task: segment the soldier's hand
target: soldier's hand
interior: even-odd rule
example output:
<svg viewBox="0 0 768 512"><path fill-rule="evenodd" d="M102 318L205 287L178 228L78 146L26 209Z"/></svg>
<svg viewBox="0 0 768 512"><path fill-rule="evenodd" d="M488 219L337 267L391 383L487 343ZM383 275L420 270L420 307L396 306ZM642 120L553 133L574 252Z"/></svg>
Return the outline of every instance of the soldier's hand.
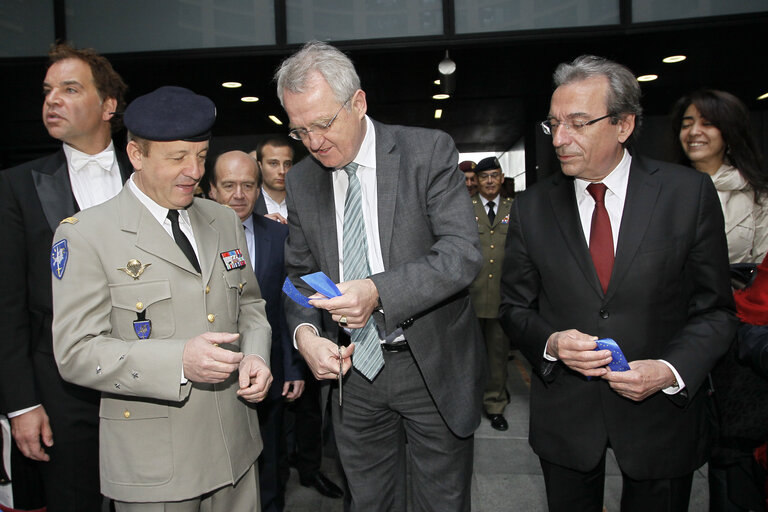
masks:
<svg viewBox="0 0 768 512"><path fill-rule="evenodd" d="M10 419L12 435L19 449L23 455L33 460L46 462L50 460L50 456L45 451L43 446L48 447L53 446L53 436L48 417L43 407L39 406L25 413Z"/></svg>
<svg viewBox="0 0 768 512"><path fill-rule="evenodd" d="M273 379L270 369L266 364L263 359L255 355L251 354L244 357L239 366L239 384L240 388L237 392L238 395L248 401L254 403L262 401L266 396Z"/></svg>
<svg viewBox="0 0 768 512"><path fill-rule="evenodd" d="M218 344L231 343L240 338L238 333L207 332L188 340L185 345L182 358L184 377L193 382L210 383L220 383L227 379L238 367L244 354L219 347Z"/></svg>

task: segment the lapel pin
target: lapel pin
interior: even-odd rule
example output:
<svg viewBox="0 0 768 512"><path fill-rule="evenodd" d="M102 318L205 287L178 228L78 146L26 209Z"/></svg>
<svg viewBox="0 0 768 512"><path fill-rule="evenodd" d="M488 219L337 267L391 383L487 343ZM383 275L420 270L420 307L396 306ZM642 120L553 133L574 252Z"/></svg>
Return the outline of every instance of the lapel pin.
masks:
<svg viewBox="0 0 768 512"><path fill-rule="evenodd" d="M125 267L116 269L124 272L135 280L138 280L145 270L152 263L142 264L138 259L130 259Z"/></svg>

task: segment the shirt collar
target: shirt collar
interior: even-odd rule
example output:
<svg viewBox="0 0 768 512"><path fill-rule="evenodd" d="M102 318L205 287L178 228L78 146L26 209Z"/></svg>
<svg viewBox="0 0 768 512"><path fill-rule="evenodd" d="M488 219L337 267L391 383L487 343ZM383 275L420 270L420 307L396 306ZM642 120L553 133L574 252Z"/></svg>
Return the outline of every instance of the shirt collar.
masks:
<svg viewBox="0 0 768 512"><path fill-rule="evenodd" d="M375 143L376 139L374 127L371 119L366 114L365 118L366 124L366 132L358 153L352 161L363 167L372 169L376 169L376 158Z"/></svg>
<svg viewBox="0 0 768 512"><path fill-rule="evenodd" d="M484 207L488 205L487 204L490 200L487 200L482 194L478 193L478 195L480 198ZM494 205L498 207L499 203L500 194L496 194L498 195L492 199L491 200L494 201Z"/></svg>
<svg viewBox="0 0 768 512"><path fill-rule="evenodd" d="M127 183L127 185L131 191L136 197L149 211L156 220L162 225L166 222L169 209L159 205L142 191L139 188L134 181L135 172L133 173ZM191 227L188 210L184 209L179 210L180 217L184 223Z"/></svg>
<svg viewBox="0 0 768 512"><path fill-rule="evenodd" d="M108 167L104 167L105 170L110 171L114 168L114 162L115 158L114 145L111 139L108 146L98 153L91 155L78 150L66 143L62 144L63 148L69 168L73 169L72 162L73 157L83 159L98 159L103 155L111 153L111 163Z"/></svg>
<svg viewBox="0 0 768 512"><path fill-rule="evenodd" d="M631 163L631 156L628 151L624 148L622 158L619 163L601 182L606 185L607 190L624 200L628 184L629 171ZM586 190L588 185L592 182L580 179L575 179L574 181L578 197L589 194Z"/></svg>

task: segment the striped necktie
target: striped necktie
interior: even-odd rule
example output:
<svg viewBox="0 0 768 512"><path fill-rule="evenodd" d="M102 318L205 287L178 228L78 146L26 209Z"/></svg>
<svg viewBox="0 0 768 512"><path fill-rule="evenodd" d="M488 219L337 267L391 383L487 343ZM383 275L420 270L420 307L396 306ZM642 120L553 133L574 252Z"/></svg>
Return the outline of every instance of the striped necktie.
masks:
<svg viewBox="0 0 768 512"><path fill-rule="evenodd" d="M345 200L343 230L343 272L345 281L367 278L370 274L365 226L362 209L362 199L360 181L356 174L358 164L353 162L344 167L349 179L349 184ZM364 376L372 382L384 365L384 361L376 327L372 315L363 328L352 330L351 337L356 347L353 357L353 366Z"/></svg>

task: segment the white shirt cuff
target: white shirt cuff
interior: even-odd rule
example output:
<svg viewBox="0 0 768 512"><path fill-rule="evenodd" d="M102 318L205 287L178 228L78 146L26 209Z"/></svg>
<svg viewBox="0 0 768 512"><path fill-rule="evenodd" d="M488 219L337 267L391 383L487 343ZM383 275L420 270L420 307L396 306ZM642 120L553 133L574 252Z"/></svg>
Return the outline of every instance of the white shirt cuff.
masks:
<svg viewBox="0 0 768 512"><path fill-rule="evenodd" d="M672 386L662 389L665 394L672 395L679 393L683 389L685 388L685 384L681 377L675 368L668 362L664 360L657 360L663 363L671 370L675 377L678 386Z"/></svg>
<svg viewBox="0 0 768 512"><path fill-rule="evenodd" d="M299 328L303 326L308 326L312 328L314 330L315 334L319 336L319 332L315 326L309 323L303 323L298 325L294 331L293 336L293 346L298 350L296 338L296 334Z"/></svg>
<svg viewBox="0 0 768 512"><path fill-rule="evenodd" d="M7 417L10 419L21 415L31 411L37 408L42 406L41 404L37 404L37 405L20 410L7 413Z"/></svg>

